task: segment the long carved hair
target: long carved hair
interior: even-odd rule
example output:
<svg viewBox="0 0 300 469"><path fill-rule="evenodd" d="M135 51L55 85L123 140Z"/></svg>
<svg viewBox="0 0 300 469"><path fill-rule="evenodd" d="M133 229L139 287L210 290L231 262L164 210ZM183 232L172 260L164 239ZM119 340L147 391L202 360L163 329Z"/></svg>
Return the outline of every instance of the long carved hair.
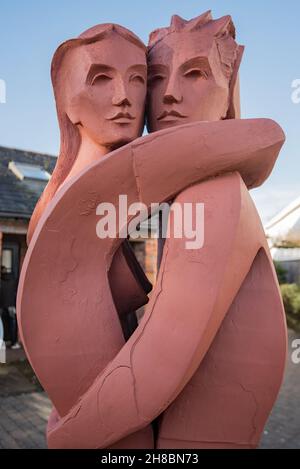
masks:
<svg viewBox="0 0 300 469"><path fill-rule="evenodd" d="M142 41L133 33L128 29L116 24L107 23L94 26L85 31L77 38L71 39L66 41L59 46L54 54L51 65L51 78L55 97L58 120L60 131L60 149L58 158L53 173L36 206L30 221L27 236L27 243L29 244L36 226L44 210L68 175L76 160L81 143L81 138L80 133L76 125L72 123L65 111L61 94L58 90L61 77L60 74L62 62L68 51L76 47L100 41L112 34L118 34L130 42L141 48L146 52L146 47Z"/></svg>

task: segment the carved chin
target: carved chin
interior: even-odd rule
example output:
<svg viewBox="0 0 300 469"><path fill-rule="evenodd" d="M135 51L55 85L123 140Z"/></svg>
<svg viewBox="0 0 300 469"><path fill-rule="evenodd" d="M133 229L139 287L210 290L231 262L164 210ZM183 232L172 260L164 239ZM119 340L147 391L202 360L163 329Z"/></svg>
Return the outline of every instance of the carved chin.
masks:
<svg viewBox="0 0 300 469"><path fill-rule="evenodd" d="M121 147L122 146L126 144L131 142L135 138L124 137L120 137L120 139L117 139L112 142L109 142L105 144L105 147L109 149L111 151Z"/></svg>

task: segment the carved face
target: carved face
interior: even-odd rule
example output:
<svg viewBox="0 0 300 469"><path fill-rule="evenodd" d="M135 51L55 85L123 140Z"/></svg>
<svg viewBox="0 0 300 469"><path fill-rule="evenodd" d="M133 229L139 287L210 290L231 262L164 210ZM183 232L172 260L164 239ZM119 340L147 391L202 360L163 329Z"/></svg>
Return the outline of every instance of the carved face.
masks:
<svg viewBox="0 0 300 469"><path fill-rule="evenodd" d="M65 99L65 111L72 122L80 127L82 132L86 134L94 142L109 149L115 148L133 140L141 135L144 123L144 111L147 82L147 70L145 53L142 49L115 33L97 42L76 47L68 52L63 64L61 74L63 91Z"/></svg>
<svg viewBox="0 0 300 469"><path fill-rule="evenodd" d="M168 35L150 50L148 58L148 99L147 126L149 131L159 130L172 126L197 121L210 121L219 120L225 117L229 102L229 82L223 73L219 54L216 43L211 35L197 32L175 32Z"/></svg>

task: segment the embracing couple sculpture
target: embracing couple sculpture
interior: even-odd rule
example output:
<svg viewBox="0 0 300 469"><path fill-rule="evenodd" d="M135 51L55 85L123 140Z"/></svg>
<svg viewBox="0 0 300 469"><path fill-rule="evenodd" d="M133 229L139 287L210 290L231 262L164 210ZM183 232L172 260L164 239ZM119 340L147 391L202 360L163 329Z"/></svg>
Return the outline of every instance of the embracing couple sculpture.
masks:
<svg viewBox="0 0 300 469"><path fill-rule="evenodd" d="M98 25L61 45L54 55L51 71L61 135L61 149L54 172L34 211L28 231L29 246L22 270L18 294L18 318L23 342L28 358L54 406L47 427L48 447L55 448L255 448L282 382L286 350L286 331L284 313L276 276L262 225L247 189L261 185L270 174L284 140L284 134L276 123L267 119L240 120L238 72L243 50L235 41L235 29L230 15L213 21L210 11L189 21L173 15L170 27L152 31L148 49L133 33L118 25L108 24ZM129 203L142 202L148 207L154 202L175 201L180 204L200 202L204 204L205 240L202 249L186 250L184 236L179 239L173 234L161 244L162 256L157 281L149 298L150 285L126 241L119 238L99 239L96 234L96 207L101 202L112 202L118 211L118 194L127 194ZM141 322L130 327L130 316L135 309L147 303ZM142 137L146 103L146 119L149 135Z"/></svg>

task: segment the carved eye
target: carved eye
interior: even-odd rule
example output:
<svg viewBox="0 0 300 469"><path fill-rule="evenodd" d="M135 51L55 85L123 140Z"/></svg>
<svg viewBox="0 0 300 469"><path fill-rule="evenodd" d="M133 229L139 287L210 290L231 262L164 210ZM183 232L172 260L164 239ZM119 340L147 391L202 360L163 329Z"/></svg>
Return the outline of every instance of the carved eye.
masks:
<svg viewBox="0 0 300 469"><path fill-rule="evenodd" d="M105 84L109 82L112 78L109 75L102 73L95 76L92 81L92 85L96 83L99 84Z"/></svg>
<svg viewBox="0 0 300 469"><path fill-rule="evenodd" d="M184 73L184 76L188 78L194 79L203 78L207 79L207 73L199 69L191 69Z"/></svg>
<svg viewBox="0 0 300 469"><path fill-rule="evenodd" d="M149 84L152 85L156 84L163 81L165 78L165 76L161 74L157 74L150 76L149 80Z"/></svg>
<svg viewBox="0 0 300 469"><path fill-rule="evenodd" d="M143 76L139 74L134 74L130 76L130 81L135 83L144 84L145 82L145 80Z"/></svg>

